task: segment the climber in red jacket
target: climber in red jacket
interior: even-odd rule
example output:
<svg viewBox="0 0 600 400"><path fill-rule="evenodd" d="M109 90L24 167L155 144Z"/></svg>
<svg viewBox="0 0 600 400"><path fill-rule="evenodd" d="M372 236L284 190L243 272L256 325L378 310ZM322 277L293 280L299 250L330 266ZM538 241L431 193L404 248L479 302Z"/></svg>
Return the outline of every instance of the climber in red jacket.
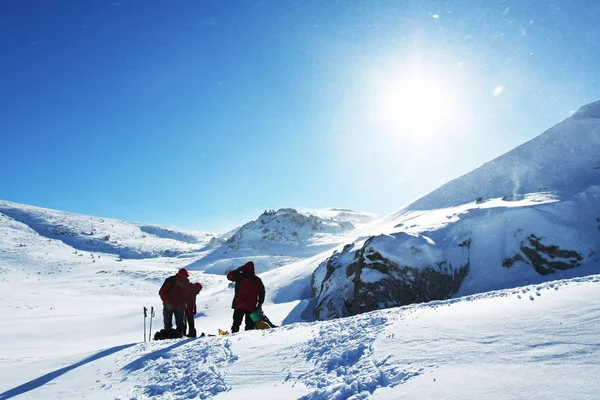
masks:
<svg viewBox="0 0 600 400"><path fill-rule="evenodd" d="M250 316L251 313L262 308L265 296L265 288L261 279L255 275L254 263L251 260L242 266L232 271L227 274L227 279L231 281L235 282L235 293L232 305L234 310L233 317L233 324L231 328L232 333L238 332L243 319L245 315L245 330L250 330L254 329L254 324Z"/></svg>
<svg viewBox="0 0 600 400"><path fill-rule="evenodd" d="M184 311L186 307L186 296L187 292L186 287L189 283L189 273L184 267L178 271L176 275L170 277L165 280L159 291L160 298L163 302L163 313L164 329L169 331L172 327L172 321L174 315L175 317L177 332L181 335L185 334L184 319Z"/></svg>

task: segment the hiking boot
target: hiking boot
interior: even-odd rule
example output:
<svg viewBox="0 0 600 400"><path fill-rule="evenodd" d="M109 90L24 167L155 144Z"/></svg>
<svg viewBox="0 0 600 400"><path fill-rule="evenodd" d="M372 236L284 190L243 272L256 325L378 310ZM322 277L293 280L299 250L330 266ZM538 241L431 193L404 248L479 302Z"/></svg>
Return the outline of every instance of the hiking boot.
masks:
<svg viewBox="0 0 600 400"><path fill-rule="evenodd" d="M192 338L193 338L197 337L197 333L195 329L190 329L189 333L185 336Z"/></svg>

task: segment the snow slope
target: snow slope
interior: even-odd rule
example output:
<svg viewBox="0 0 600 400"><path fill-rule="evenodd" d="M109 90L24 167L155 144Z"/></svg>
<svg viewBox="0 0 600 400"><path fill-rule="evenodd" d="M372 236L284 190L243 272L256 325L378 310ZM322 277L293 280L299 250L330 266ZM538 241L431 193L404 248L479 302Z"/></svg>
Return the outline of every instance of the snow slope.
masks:
<svg viewBox="0 0 600 400"><path fill-rule="evenodd" d="M90 349L104 349L99 354L107 354L144 339L142 307L155 310L153 332L162 327L160 303L157 292L164 279L181 267L190 267L196 258L209 254L216 248L209 243L219 237L214 234L206 234L144 224L136 224L44 209L2 201L0 205L0 319L5 322L0 333L0 391L8 390L9 385L36 380L40 373L60 376L54 369L69 369L74 360ZM267 300L269 317L278 323L300 319L293 311L300 299L309 296L310 274L316 267L316 258L304 255L316 253L322 241L329 243L323 248L330 248L343 240L353 226L346 222L343 229L336 228L337 222L314 219L319 227L333 224L333 230L319 229L314 237L307 233L302 238L318 245L313 249L299 253L296 263L262 276L268 288ZM218 327L228 329L231 323L231 301L233 292L223 274L206 273L191 269L191 281L201 281L204 287L198 302L198 329L209 329L214 333ZM105 246L91 246L85 241L90 237L96 238L102 235L111 235ZM279 254L286 247L274 245L271 250ZM291 230L285 228L282 232L291 234ZM148 318L145 327L150 330Z"/></svg>
<svg viewBox="0 0 600 400"><path fill-rule="evenodd" d="M18 204L0 200L0 218L7 218L24 225L41 236L51 240L58 240L79 251L109 253L125 258L147 258L163 256L176 256L187 252L203 250L217 234L179 229L146 224L132 223L111 219L77 214Z"/></svg>
<svg viewBox="0 0 600 400"><path fill-rule="evenodd" d="M167 399L198 398L232 399L249 396L278 399L331 399L402 398L479 399L485 397L501 399L533 398L564 399L594 399L600 388L596 378L600 363L600 275L563 280L366 313L358 316L313 323L303 322L312 272L328 252L261 274L268 291L264 308L271 320L284 326L270 331L243 332L233 335L145 343L143 306L155 308L152 333L161 327L160 304L156 293L163 279L190 261L186 256L120 260L115 254L81 252L57 239L44 238L26 225L4 215L0 217L0 321L0 398L47 399ZM205 287L198 298L197 330L212 334L230 326L232 290L223 276L192 270L191 281L201 281ZM500 205L517 210L530 203L555 204L555 197L539 195L509 202L494 198L481 204L481 210L492 210ZM413 216L413 229L439 226L447 214L444 210Z"/></svg>
<svg viewBox="0 0 600 400"><path fill-rule="evenodd" d="M36 364L36 372L23 375L13 369L2 371L1 399L18 398L113 399L233 399L249 397L283 399L393 399L409 397L413 399L518 399L522 398L569 399L596 399L600 384L596 378L600 367L600 276L587 277L476 295L458 299L377 311L353 317L313 323L298 323L267 331L244 332L235 335L141 343L127 342L95 350L82 350L58 363ZM208 327L209 322L200 318L200 323ZM51 342L46 341L47 352L51 350Z"/></svg>
<svg viewBox="0 0 600 400"><path fill-rule="evenodd" d="M588 187L600 184L600 111L600 101L581 107L576 113L535 138L474 170L446 184L397 211L390 218L407 211L439 209L469 203L480 197L501 198L506 196L548 191L571 194L585 191Z"/></svg>

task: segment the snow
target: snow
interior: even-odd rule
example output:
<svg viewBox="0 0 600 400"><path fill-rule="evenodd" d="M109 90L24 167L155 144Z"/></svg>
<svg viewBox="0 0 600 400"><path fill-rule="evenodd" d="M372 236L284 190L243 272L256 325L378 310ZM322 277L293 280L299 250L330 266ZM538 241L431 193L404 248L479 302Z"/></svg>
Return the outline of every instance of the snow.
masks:
<svg viewBox="0 0 600 400"><path fill-rule="evenodd" d="M0 399L236 399L241 398L298 399L515 399L519 398L570 399L595 399L600 390L600 287L598 142L597 104L593 103L530 142L383 218L345 209L302 211L281 209L222 235L81 215L0 201ZM452 247L471 235L477 235L469 250L471 269L457 294L451 299L374 311L351 317L314 321L315 289L352 291L352 281L344 268L329 271L325 262L335 251L337 264L350 265L354 255L366 242L396 263L420 267L445 259L462 266L466 249ZM183 267L190 269L190 281L204 284L197 301L196 330L213 336L149 342L150 320L143 317L143 307L153 308L152 334L162 327L161 306L157 292L164 279ZM252 259L267 289L264 311L279 328L218 336L218 329L230 330L233 292L224 273ZM517 250L523 222L532 227L542 243L558 239L585 256L579 267L542 277L518 259L510 268L500 266L505 256ZM375 284L383 274L366 267L359 278ZM579 155L558 159L555 150L565 153ZM265 227L273 234L264 239L260 232ZM510 186L499 185L507 176L511 176ZM581 144L565 138L576 134ZM535 153L534 144L549 151ZM341 308L346 298L331 306ZM302 221L313 221L316 230ZM505 240L509 231L514 240Z"/></svg>
<svg viewBox="0 0 600 400"><path fill-rule="evenodd" d="M387 276L380 272L369 268L365 268L362 272L360 278L363 282L368 283L373 283L377 282L386 277Z"/></svg>
<svg viewBox="0 0 600 400"><path fill-rule="evenodd" d="M231 399L251 396L275 398L330 399L399 398L481 398L488 395L494 398L593 398L600 388L597 378L600 349L597 336L600 331L600 276L589 277L493 292L452 300L378 311L354 317L322 322L289 324L269 331L252 331L232 335L143 343L128 337L120 344L92 349L80 348L58 361L35 361L20 359L16 367L2 369L3 382L0 397L4 399L19 395L23 398L155 398L159 399L202 398ZM60 351L60 342L53 342L53 333L44 336L40 347L55 357ZM203 329L210 328L210 318L200 317L197 322ZM98 325L99 333L109 333L109 329ZM18 338L30 346L34 339ZM3 358L8 355L3 347Z"/></svg>
<svg viewBox="0 0 600 400"><path fill-rule="evenodd" d="M399 210L396 214L402 213L408 210L426 210L446 208L468 203L481 197L498 198L550 191L560 194L572 194L586 190L590 185L598 184L600 161L598 157L600 153L600 124L598 120L600 101L582 107L571 117L557 124L542 134L522 145L470 172L449 182Z"/></svg>

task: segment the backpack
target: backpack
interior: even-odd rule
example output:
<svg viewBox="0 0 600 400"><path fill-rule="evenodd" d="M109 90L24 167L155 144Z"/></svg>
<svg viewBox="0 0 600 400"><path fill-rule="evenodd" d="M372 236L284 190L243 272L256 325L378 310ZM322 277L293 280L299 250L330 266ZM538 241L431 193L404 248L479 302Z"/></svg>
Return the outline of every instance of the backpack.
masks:
<svg viewBox="0 0 600 400"><path fill-rule="evenodd" d="M182 338L183 336L182 334L175 329L172 328L167 330L165 329L161 329L160 331L156 332L154 336L154 340L158 340L173 339Z"/></svg>

